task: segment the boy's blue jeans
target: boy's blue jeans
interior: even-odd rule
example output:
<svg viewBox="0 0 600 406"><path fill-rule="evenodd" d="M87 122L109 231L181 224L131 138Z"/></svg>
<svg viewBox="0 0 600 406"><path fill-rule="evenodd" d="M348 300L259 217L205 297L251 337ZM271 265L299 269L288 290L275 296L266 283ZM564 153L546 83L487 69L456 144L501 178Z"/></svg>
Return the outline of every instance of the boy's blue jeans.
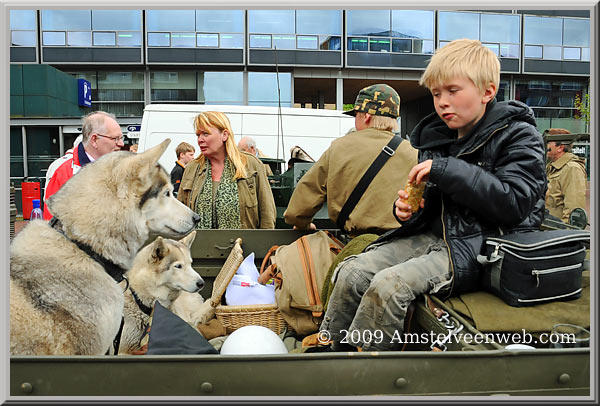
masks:
<svg viewBox="0 0 600 406"><path fill-rule="evenodd" d="M338 265L333 274L335 284L320 331L326 331L334 342L334 350L340 342L359 347L366 351L393 350L401 348L402 344L397 338L402 337L405 315L409 305L419 294L440 292L450 288L452 280L447 246L443 240L430 233L404 238L400 238L369 246L366 251L358 255L348 257Z"/></svg>

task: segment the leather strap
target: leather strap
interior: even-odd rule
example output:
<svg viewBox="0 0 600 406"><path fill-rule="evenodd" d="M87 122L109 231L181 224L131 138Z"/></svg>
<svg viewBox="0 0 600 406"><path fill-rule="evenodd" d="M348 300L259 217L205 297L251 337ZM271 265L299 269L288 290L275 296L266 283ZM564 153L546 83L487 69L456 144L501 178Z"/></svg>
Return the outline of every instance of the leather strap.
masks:
<svg viewBox="0 0 600 406"><path fill-rule="evenodd" d="M149 316L150 316L152 312L152 308L149 307L144 304L137 295L134 290L130 287L130 291L135 302L141 311L145 314Z"/></svg>
<svg viewBox="0 0 600 406"><path fill-rule="evenodd" d="M344 230L344 226L349 216L370 184L373 179L381 169L390 157L394 155L395 151L403 140L400 136L394 135L387 145L383 147L381 151L361 178L341 209L336 222L337 226L342 230Z"/></svg>

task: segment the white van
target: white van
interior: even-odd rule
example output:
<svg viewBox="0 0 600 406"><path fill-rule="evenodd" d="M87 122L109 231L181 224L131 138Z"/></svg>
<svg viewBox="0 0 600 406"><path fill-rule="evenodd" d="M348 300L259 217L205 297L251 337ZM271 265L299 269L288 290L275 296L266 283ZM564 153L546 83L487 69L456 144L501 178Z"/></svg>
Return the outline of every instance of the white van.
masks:
<svg viewBox="0 0 600 406"><path fill-rule="evenodd" d="M345 135L355 124L352 116L343 115L341 111L282 107L279 115L279 107L181 104L152 104L145 107L139 137L139 152L149 149L167 138L171 138L171 143L159 162L169 173L175 164L176 158L175 149L180 142L184 141L194 145L198 157L199 150L192 121L199 112L212 110L224 112L230 119L236 143L244 136L250 136L256 141L257 147L266 157L283 159L287 162L290 157L290 149L298 145L316 161L335 138Z"/></svg>

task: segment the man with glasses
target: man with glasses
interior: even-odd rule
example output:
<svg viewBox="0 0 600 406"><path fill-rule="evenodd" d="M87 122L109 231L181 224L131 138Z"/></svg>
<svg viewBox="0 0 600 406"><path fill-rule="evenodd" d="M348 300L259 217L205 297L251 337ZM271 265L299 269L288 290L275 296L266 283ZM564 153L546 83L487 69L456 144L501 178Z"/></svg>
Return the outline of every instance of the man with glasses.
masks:
<svg viewBox="0 0 600 406"><path fill-rule="evenodd" d="M117 122L115 115L101 111L95 111L83 117L82 126L82 142L74 149L72 158L65 161L54 173L46 185L45 196L44 200L45 204L43 216L45 220L49 220L53 217L48 209L47 200L61 188L63 184L79 171L81 167L96 160L107 153L120 150L124 146L123 137L120 126Z"/></svg>

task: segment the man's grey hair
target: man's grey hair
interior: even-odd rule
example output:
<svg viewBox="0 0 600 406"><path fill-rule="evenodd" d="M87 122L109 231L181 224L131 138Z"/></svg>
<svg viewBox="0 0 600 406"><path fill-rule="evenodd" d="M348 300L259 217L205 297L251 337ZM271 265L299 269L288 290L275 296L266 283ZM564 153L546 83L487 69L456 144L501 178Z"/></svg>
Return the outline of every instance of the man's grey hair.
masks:
<svg viewBox="0 0 600 406"><path fill-rule="evenodd" d="M107 117L112 119L116 121L116 118L114 114L109 113L102 111L95 111L85 115L82 119L82 132L83 138L82 143L87 143L91 134L98 133L102 134L106 131L105 126L105 121Z"/></svg>
<svg viewBox="0 0 600 406"><path fill-rule="evenodd" d="M250 137L246 136L239 141L244 141L247 149L249 149L253 147L256 148L256 143L254 139Z"/></svg>

